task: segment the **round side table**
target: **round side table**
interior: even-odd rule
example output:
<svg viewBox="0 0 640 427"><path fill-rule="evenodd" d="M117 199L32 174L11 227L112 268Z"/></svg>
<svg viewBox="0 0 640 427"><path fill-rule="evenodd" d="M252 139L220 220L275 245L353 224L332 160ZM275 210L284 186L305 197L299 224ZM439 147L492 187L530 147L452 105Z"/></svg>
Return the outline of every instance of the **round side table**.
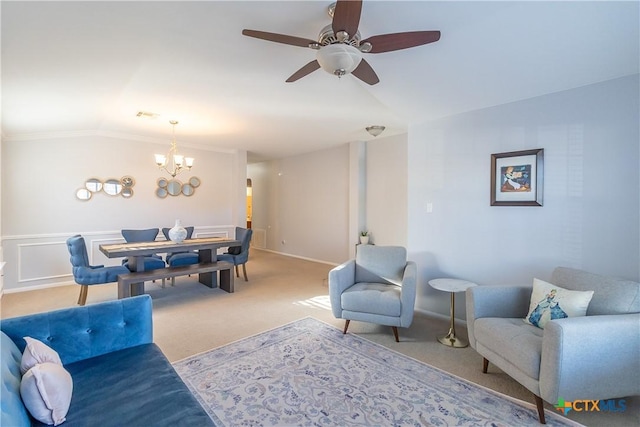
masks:
<svg viewBox="0 0 640 427"><path fill-rule="evenodd" d="M454 319L455 321L455 293L464 291L470 287L477 286L475 283L464 280L445 278L440 278L438 279L433 279L428 282L431 287L438 290L449 292L451 293L450 308L450 326L449 333L444 337L437 339L440 343L451 347L460 348L468 347L469 343L456 336Z"/></svg>

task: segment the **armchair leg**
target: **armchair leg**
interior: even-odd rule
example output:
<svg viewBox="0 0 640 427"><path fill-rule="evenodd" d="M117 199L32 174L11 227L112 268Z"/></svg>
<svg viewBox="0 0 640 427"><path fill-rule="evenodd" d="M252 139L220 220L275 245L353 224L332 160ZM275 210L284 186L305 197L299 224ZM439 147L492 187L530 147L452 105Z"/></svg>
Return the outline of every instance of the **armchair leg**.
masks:
<svg viewBox="0 0 640 427"><path fill-rule="evenodd" d="M348 327L350 322L351 321L347 319L345 323L345 328L344 326L343 334L346 334L347 332Z"/></svg>
<svg viewBox="0 0 640 427"><path fill-rule="evenodd" d="M246 269L246 264L242 264L242 267L245 281L248 281Z"/></svg>
<svg viewBox="0 0 640 427"><path fill-rule="evenodd" d="M235 265L236 278L237 276L239 279L240 275L239 277L239 272L238 265Z"/></svg>
<svg viewBox="0 0 640 427"><path fill-rule="evenodd" d="M541 424L546 424L546 422L543 404L543 400L538 396L534 394L534 397L538 414L539 420Z"/></svg>
<svg viewBox="0 0 640 427"><path fill-rule="evenodd" d="M88 285L80 285L81 287L79 296L78 301L78 305L84 306L86 303L87 296L88 292Z"/></svg>
<svg viewBox="0 0 640 427"><path fill-rule="evenodd" d="M399 338L398 331L397 327L393 326L392 325L393 334L394 332L395 341L398 342L399 342Z"/></svg>
<svg viewBox="0 0 640 427"><path fill-rule="evenodd" d="M483 358L483 367L482 372L486 374L488 369L489 361L485 358Z"/></svg>

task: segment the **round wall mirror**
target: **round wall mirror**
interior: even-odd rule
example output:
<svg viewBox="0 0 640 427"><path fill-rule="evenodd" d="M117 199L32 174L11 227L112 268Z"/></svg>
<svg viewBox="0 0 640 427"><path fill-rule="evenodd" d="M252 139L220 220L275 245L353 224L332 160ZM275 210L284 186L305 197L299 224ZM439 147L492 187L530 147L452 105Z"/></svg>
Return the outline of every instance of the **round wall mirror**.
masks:
<svg viewBox="0 0 640 427"><path fill-rule="evenodd" d="M82 201L86 201L90 200L92 196L92 192L86 188L81 188L77 190L76 195L77 199Z"/></svg>
<svg viewBox="0 0 640 427"><path fill-rule="evenodd" d="M186 196L191 196L194 192L195 191L191 184L184 184L182 187L182 194Z"/></svg>
<svg viewBox="0 0 640 427"><path fill-rule="evenodd" d="M121 180L113 179L109 179L104 182L103 187L103 191L107 194L113 196L119 195L121 193L122 189L122 185L120 181Z"/></svg>
<svg viewBox="0 0 640 427"><path fill-rule="evenodd" d="M193 188L197 188L200 184L201 183L199 178L197 177L191 177L189 181L189 183Z"/></svg>
<svg viewBox="0 0 640 427"><path fill-rule="evenodd" d="M122 189L121 196L125 198L129 198L133 196L133 189L129 187L125 187Z"/></svg>
<svg viewBox="0 0 640 427"><path fill-rule="evenodd" d="M162 188L166 188L168 184L168 180L165 178L159 178L157 181L157 183L158 187Z"/></svg>
<svg viewBox="0 0 640 427"><path fill-rule="evenodd" d="M160 198L166 198L168 194L166 188L157 188L156 191L156 196Z"/></svg>
<svg viewBox="0 0 640 427"><path fill-rule="evenodd" d="M168 193L172 196L176 196L180 194L182 190L182 183L178 180L173 180L169 181L167 185L167 189Z"/></svg>
<svg viewBox="0 0 640 427"><path fill-rule="evenodd" d="M87 179L85 183L85 187L88 191L93 192L98 192L102 190L103 185L101 181L99 179L95 178L89 178L91 179Z"/></svg>

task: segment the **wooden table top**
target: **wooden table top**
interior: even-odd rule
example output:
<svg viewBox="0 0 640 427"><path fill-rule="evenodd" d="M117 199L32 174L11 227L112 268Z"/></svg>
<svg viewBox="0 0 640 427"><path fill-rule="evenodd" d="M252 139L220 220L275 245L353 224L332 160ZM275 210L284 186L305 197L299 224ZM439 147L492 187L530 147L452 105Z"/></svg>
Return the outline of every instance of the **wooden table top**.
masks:
<svg viewBox="0 0 640 427"><path fill-rule="evenodd" d="M209 237L205 238L200 238L188 239L179 243L168 240L162 241L112 244L99 245L99 250L109 258L151 255L157 253L170 252L178 250L182 251L215 249L221 247L240 246L241 242L238 240L220 237Z"/></svg>

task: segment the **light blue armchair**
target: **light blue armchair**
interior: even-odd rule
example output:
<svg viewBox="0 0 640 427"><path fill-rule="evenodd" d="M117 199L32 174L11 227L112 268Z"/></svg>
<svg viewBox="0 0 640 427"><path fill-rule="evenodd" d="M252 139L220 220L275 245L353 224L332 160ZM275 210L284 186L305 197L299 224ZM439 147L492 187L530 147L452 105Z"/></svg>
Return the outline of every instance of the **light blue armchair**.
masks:
<svg viewBox="0 0 640 427"><path fill-rule="evenodd" d="M235 267L236 276L239 277L238 265L242 265L245 282L248 281L246 269L246 264L248 261L251 237L252 237L253 230L240 227L235 227L235 239L241 241L241 246L237 247L230 247L227 253L218 255L216 260L221 261L232 262Z"/></svg>
<svg viewBox="0 0 640 427"><path fill-rule="evenodd" d="M106 267L103 265L90 265L84 238L80 235L76 235L66 240L68 250L70 254L70 261L72 265L72 271L75 282L81 286L78 304L84 306L86 302L88 291L88 287L92 285L116 282L119 274L126 274L130 272L125 266L116 266Z"/></svg>
<svg viewBox="0 0 640 427"><path fill-rule="evenodd" d="M334 316L346 320L343 332L346 334L350 321L355 320L391 326L397 343L399 340L397 327L409 327L413 319L416 295L417 268L415 262L407 261L406 248L397 246L359 245L356 254L356 258L343 263L330 271L328 283L330 300Z"/></svg>
<svg viewBox="0 0 640 427"><path fill-rule="evenodd" d="M541 423L545 423L543 400L554 405L561 399L567 401L612 399L640 395L640 283L596 275L579 270L559 267L552 272L551 283L565 289L576 291L595 291L585 316L550 320L542 330L523 321L529 310L532 288L527 286L479 286L466 290L468 332L470 344L483 358L483 373L487 372L489 361L533 393Z"/></svg>

